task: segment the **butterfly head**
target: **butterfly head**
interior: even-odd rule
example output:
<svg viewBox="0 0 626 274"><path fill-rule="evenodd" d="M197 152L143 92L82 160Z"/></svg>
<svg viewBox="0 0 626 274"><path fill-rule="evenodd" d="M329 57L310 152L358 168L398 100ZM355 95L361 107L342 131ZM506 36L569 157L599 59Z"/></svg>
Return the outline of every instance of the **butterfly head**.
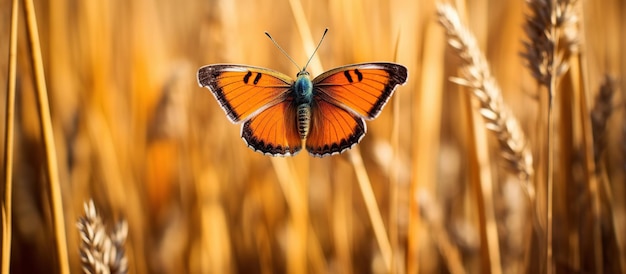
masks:
<svg viewBox="0 0 626 274"><path fill-rule="evenodd" d="M298 72L296 76L298 77L296 78L299 78L303 76L309 78L310 78L310 73L304 69L302 71Z"/></svg>

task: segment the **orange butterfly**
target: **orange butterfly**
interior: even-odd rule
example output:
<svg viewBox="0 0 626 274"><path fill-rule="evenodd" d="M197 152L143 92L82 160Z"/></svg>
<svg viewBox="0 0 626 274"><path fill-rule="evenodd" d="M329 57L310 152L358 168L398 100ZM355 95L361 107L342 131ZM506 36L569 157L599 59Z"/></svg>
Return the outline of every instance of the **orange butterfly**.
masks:
<svg viewBox="0 0 626 274"><path fill-rule="evenodd" d="M264 154L274 156L286 156L298 154L304 142L310 154L317 157L339 154L359 143L366 131L365 119L372 120L378 116L398 85L403 85L407 79L407 68L399 64L378 62L348 65L333 69L316 77L311 81L305 66L298 74L295 81L288 76L279 72L263 68L244 65L226 64L218 64L201 67L198 71L197 78L200 86L209 88L229 118L234 123L242 123L241 136L249 147Z"/></svg>

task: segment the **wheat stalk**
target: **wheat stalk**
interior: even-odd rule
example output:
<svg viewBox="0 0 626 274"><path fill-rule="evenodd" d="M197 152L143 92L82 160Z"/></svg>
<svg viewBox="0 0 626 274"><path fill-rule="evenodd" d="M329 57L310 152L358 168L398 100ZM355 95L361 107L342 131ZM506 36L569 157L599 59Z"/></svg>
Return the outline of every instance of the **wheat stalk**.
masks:
<svg viewBox="0 0 626 274"><path fill-rule="evenodd" d="M445 227L442 209L438 202L433 199L426 191L421 191L415 194L420 214L433 233L432 236L441 254L449 272L455 274L462 274L467 273L463 265L461 257L461 253L457 247L453 242Z"/></svg>
<svg viewBox="0 0 626 274"><path fill-rule="evenodd" d="M530 182L534 174L532 154L528 148L526 138L521 127L509 108L505 105L500 89L491 73L486 59L480 50L475 38L471 33L461 22L456 10L450 6L444 4L437 7L440 22L447 31L448 42L457 52L464 64L461 77L453 77L451 81L469 88L480 103L480 113L486 124L487 129L491 130L497 137L503 157L508 166L519 175L523 187L532 203L536 197L534 187Z"/></svg>
<svg viewBox="0 0 626 274"><path fill-rule="evenodd" d="M548 162L547 179L546 222L547 236L545 249L546 253L546 266L548 274L554 272L552 253L552 227L554 176L554 157L555 151L552 147L555 143L554 127L555 123L553 115L557 78L563 75L569 68L568 63L564 61L577 49L578 43L577 31L573 27L579 19L573 14L574 0L528 0L528 5L532 13L526 20L525 31L530 41L524 42L525 52L521 55L527 59L527 64L533 76L539 84L544 86L548 89L547 144L547 156Z"/></svg>
<svg viewBox="0 0 626 274"><path fill-rule="evenodd" d="M486 59L480 50L475 39L469 30L462 25L456 11L450 5L438 5L438 12L441 24L447 29L448 42L457 52L464 63L461 77L454 77L450 79L455 83L470 88L473 94L480 101L480 112L486 123L486 127L496 135L502 152L502 156L510 169L517 173L524 183L523 186L530 198L534 200L535 188L530 182L534 174L533 163L533 158L528 146L525 135L519 123L503 100L502 93L491 73Z"/></svg>
<svg viewBox="0 0 626 274"><path fill-rule="evenodd" d="M593 207L594 217L598 219L602 219L602 206L599 200L601 196L605 196L606 202L609 206L605 207L605 213L613 219L609 221L612 227L611 235L615 238L617 251L611 253L617 260L619 269L623 272L626 265L622 249L623 236L616 221L615 206L613 195L608 177L606 164L601 160L608 142L606 137L607 131L607 123L615 108L613 105L613 98L616 93L616 83L614 79L606 74L596 97L595 103L590 113L591 127L593 138L593 152L595 167L595 173L598 178L603 178L594 190L592 198L594 202ZM596 244L596 263L602 263L600 255L603 253L601 244ZM601 239L602 235L601 227L594 226L595 239ZM596 268L597 272L603 271L603 268Z"/></svg>
<svg viewBox="0 0 626 274"><path fill-rule="evenodd" d="M84 204L85 215L79 218L77 225L81 237L80 256L82 267L84 273L96 274L113 273L123 274L128 272L128 268L124 245L128 231L128 227L126 221L119 222L111 234L107 236L105 226L97 212L93 201L91 200Z"/></svg>

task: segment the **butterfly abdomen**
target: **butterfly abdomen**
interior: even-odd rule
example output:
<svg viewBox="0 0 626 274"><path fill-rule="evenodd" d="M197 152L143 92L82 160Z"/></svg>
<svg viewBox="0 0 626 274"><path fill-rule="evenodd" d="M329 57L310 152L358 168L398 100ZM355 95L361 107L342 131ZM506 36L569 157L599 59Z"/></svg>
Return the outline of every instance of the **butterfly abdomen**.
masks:
<svg viewBox="0 0 626 274"><path fill-rule="evenodd" d="M310 127L311 121L311 108L309 104L300 104L297 108L297 125L299 134L301 139L305 139L308 135Z"/></svg>

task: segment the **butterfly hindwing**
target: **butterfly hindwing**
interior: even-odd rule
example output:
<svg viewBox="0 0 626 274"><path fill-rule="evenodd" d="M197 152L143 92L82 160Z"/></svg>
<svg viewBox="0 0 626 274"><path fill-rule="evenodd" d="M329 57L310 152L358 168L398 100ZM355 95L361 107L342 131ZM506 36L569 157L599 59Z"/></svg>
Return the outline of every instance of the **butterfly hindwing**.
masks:
<svg viewBox="0 0 626 274"><path fill-rule="evenodd" d="M197 79L200 86L209 88L231 121L237 123L246 120L269 107L283 101L289 94L293 81L290 77L272 70L256 67L242 65L222 64L203 66L198 70Z"/></svg>
<svg viewBox="0 0 626 274"><path fill-rule="evenodd" d="M298 133L296 125L296 110L290 97L284 101L267 108L250 119L244 122L241 131L241 136L251 149L268 155L277 156L292 156L298 153L302 147L302 141Z"/></svg>
<svg viewBox="0 0 626 274"><path fill-rule="evenodd" d="M363 137L366 131L366 126L363 119L344 109L317 97L314 101L311 107L312 118L310 131L306 141L306 147L310 154L317 157L322 157L341 153L357 144Z"/></svg>
<svg viewBox="0 0 626 274"><path fill-rule="evenodd" d="M333 69L320 75L313 80L314 90L317 96L335 105L344 107L370 120L377 117L397 86L405 83L407 79L407 68L401 65L392 63L364 63L345 66Z"/></svg>

